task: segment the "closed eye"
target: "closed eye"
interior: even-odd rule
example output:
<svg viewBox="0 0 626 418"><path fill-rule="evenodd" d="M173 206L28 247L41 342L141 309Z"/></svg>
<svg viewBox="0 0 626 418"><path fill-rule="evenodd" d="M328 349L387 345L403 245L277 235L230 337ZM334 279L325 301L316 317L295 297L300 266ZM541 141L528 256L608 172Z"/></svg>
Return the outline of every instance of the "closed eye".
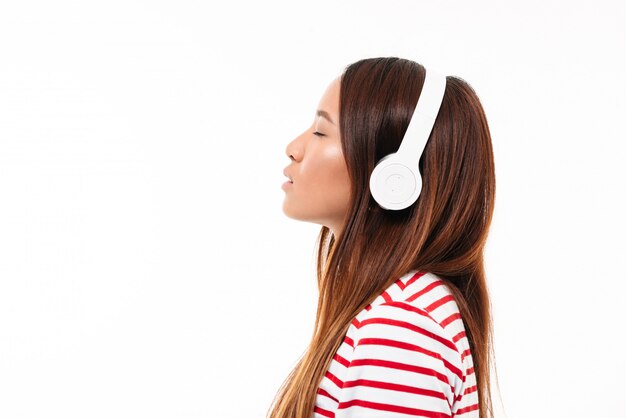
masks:
<svg viewBox="0 0 626 418"><path fill-rule="evenodd" d="M314 135L321 136L325 136L325 135L321 133L316 131L317 132L313 132Z"/></svg>

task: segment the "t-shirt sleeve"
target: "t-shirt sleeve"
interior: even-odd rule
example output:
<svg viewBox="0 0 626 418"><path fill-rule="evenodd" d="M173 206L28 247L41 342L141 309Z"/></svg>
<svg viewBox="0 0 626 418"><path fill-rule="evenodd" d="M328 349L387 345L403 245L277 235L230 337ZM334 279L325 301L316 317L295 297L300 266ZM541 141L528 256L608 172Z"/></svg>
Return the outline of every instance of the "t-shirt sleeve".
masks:
<svg viewBox="0 0 626 418"><path fill-rule="evenodd" d="M338 408L335 418L394 418L411 416L432 417L449 417L454 409L454 401L462 389L462 358L456 346L443 329L427 312L403 302L375 305L356 322L353 355L348 365L342 387L339 391Z"/></svg>

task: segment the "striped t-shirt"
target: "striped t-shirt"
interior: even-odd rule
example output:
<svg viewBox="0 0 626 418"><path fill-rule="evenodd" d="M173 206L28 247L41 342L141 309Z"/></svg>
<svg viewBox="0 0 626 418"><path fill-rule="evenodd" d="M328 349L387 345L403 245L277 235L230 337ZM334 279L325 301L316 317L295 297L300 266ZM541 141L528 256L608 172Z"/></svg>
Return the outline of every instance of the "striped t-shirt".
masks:
<svg viewBox="0 0 626 418"><path fill-rule="evenodd" d="M475 418L479 416L476 381L470 349L459 310L450 290L440 278L433 274L414 270L398 279L355 317L319 386L313 417L355 418L450 417Z"/></svg>

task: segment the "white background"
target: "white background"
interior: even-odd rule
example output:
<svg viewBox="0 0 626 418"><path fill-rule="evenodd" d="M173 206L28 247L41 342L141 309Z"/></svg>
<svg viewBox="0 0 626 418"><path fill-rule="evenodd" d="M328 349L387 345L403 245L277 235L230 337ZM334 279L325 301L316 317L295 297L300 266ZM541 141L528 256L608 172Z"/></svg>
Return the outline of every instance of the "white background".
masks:
<svg viewBox="0 0 626 418"><path fill-rule="evenodd" d="M623 413L624 349L625 173L626 13L623 1L525 1L507 5L494 1L262 1L233 2L119 0L103 2L55 1L3 1L0 6L0 417L264 417L276 391L305 348L313 328L317 296L313 247L320 226L288 219L282 212L286 144L308 127L327 84L352 62L365 57L400 56L466 79L476 90L488 116L495 153L497 184L496 210L485 256L494 312L496 360L500 391L493 387L498 417L613 417Z"/></svg>

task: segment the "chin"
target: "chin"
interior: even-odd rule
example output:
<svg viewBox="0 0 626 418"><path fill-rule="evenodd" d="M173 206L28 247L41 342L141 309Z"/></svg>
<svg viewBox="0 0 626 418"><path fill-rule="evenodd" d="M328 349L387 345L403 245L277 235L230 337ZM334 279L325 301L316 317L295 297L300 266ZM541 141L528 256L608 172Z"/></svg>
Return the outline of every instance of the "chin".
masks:
<svg viewBox="0 0 626 418"><path fill-rule="evenodd" d="M285 203L282 208L284 214L289 218L297 221L313 223L320 223L314 220L315 218L311 216L311 214L305 211L297 210L297 208L290 207L289 205Z"/></svg>
<svg viewBox="0 0 626 418"><path fill-rule="evenodd" d="M299 217L296 210L295 212L292 207L287 203L287 199L285 199L282 206L282 210L284 214L288 217L292 219L298 220L302 220L301 219L300 215Z"/></svg>

